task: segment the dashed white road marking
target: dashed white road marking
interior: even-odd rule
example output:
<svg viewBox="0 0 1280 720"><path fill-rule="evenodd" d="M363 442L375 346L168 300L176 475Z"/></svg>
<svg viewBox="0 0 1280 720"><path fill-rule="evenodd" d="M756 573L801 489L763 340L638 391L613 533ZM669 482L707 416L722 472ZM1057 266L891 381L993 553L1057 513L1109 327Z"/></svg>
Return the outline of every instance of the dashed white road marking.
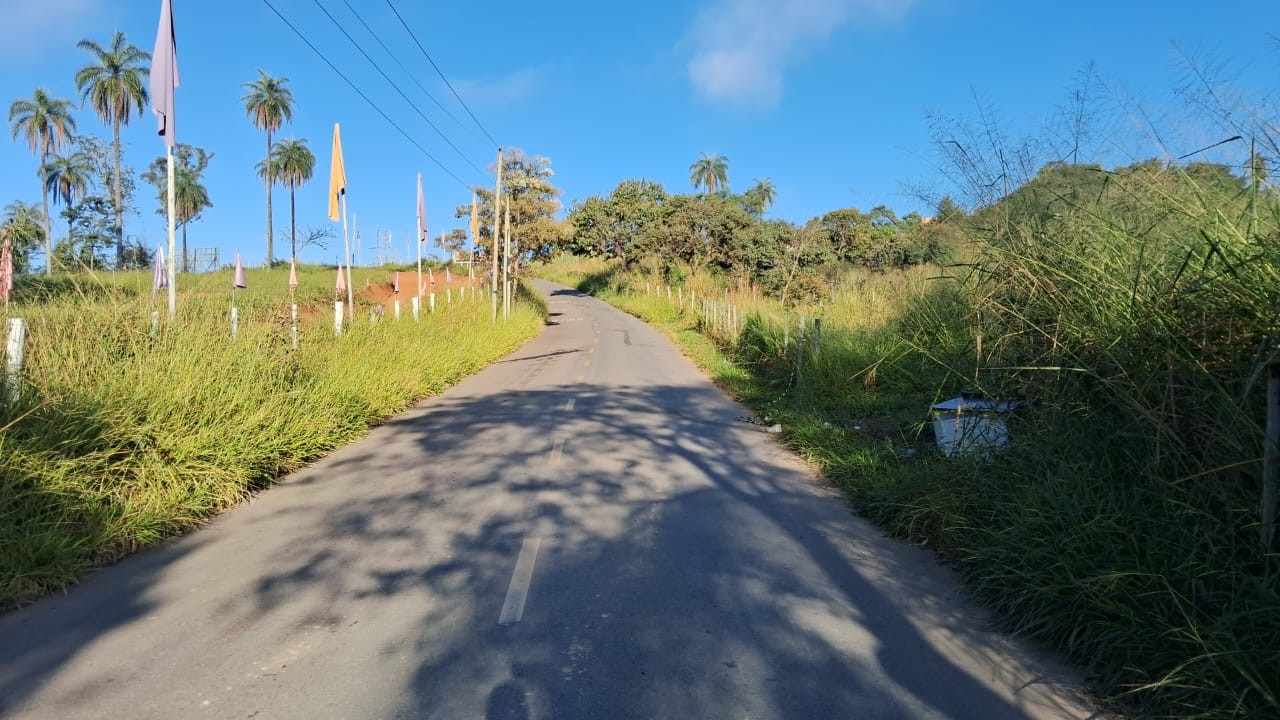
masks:
<svg viewBox="0 0 1280 720"><path fill-rule="evenodd" d="M553 446L548 455L547 460L547 465L558 465L560 461L564 444L564 438L558 438L554 441Z"/></svg>
<svg viewBox="0 0 1280 720"><path fill-rule="evenodd" d="M564 411L571 411L574 409L576 402L576 398L569 398L566 402L564 406Z"/></svg>
<svg viewBox="0 0 1280 720"><path fill-rule="evenodd" d="M529 592L534 569L541 542L541 538L524 538L499 617L498 624L509 624L521 621Z"/></svg>

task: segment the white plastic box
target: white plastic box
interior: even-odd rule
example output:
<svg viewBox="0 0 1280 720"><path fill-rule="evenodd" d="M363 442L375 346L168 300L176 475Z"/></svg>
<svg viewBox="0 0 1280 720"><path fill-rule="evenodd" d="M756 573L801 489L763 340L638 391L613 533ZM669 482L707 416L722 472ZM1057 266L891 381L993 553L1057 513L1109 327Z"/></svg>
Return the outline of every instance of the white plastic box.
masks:
<svg viewBox="0 0 1280 720"><path fill-rule="evenodd" d="M979 453L988 454L1008 444L1008 431L1001 415L1017 408L1020 403L1013 401L995 402L979 395L964 394L932 406L934 419L933 424L937 445L944 455Z"/></svg>

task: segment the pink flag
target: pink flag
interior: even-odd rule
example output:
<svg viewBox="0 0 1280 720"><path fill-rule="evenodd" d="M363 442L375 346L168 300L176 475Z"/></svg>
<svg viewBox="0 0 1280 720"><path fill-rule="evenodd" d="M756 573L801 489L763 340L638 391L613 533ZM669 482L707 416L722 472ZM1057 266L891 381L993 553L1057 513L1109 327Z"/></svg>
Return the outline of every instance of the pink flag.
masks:
<svg viewBox="0 0 1280 720"><path fill-rule="evenodd" d="M169 287L164 254L162 246L157 246L157 250L155 256L155 263L153 281L153 296L161 289Z"/></svg>
<svg viewBox="0 0 1280 720"><path fill-rule="evenodd" d="M434 286L436 283L432 270L429 267L429 281L430 285Z"/></svg>
<svg viewBox="0 0 1280 720"><path fill-rule="evenodd" d="M175 141L175 121L174 90L180 85L177 61L175 32L170 0L162 0L160 17L156 41L151 61L150 80L150 93L152 98L153 112L158 117L158 133L168 148L173 148Z"/></svg>
<svg viewBox="0 0 1280 720"><path fill-rule="evenodd" d="M400 272L397 271L394 275L393 292L395 294L399 294L400 290Z"/></svg>
<svg viewBox="0 0 1280 720"><path fill-rule="evenodd" d="M295 260L291 259L291 268L289 278L289 287L291 291L296 290L298 283L296 272L296 264Z"/></svg>
<svg viewBox="0 0 1280 720"><path fill-rule="evenodd" d="M446 266L445 275L445 280L446 284L451 286L453 281L452 280L450 269Z"/></svg>
<svg viewBox="0 0 1280 720"><path fill-rule="evenodd" d="M0 249L0 298L7 305L11 297L14 283L14 272L12 250L8 228L6 228L3 245Z"/></svg>
<svg viewBox="0 0 1280 720"><path fill-rule="evenodd" d="M347 289L343 269L343 265L339 261L337 269L336 292L340 295L345 295Z"/></svg>
<svg viewBox="0 0 1280 720"><path fill-rule="evenodd" d="M233 281L233 288L245 289L247 286L244 269L242 265L239 252L236 255L236 260L234 268Z"/></svg>

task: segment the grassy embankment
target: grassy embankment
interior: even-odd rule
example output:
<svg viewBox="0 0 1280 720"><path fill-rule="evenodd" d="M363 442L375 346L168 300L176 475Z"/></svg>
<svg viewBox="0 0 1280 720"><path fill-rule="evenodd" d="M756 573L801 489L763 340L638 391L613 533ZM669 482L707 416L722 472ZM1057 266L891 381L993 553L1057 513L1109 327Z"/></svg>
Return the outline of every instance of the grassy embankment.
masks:
<svg viewBox="0 0 1280 720"><path fill-rule="evenodd" d="M149 273L21 279L9 314L28 321L26 376L21 402L0 412L0 606L66 587L86 571L185 530L337 446L350 441L419 398L433 395L523 343L539 331L546 311L539 300L525 296L509 324L492 325L487 297L465 298L459 289L449 305L442 285L437 287L437 314L428 314L424 297L421 323L412 321L407 291L399 323L389 313L374 325L366 303L342 337L333 337L333 269L299 269L300 348L291 350L286 269L248 271L248 290L238 291L239 333L234 342L229 334L230 272L180 278L179 323L151 337L151 310L164 310L164 296L151 300ZM356 269L355 288L390 280L386 270Z"/></svg>
<svg viewBox="0 0 1280 720"><path fill-rule="evenodd" d="M1273 358L1280 266L1275 218L1204 202L1187 178L1159 171L1158 177L1110 178L1090 202L1052 200L1054 213L1040 225L1001 226L999 233L976 234L972 265L964 268L916 268L903 273L844 272L818 306L786 309L775 301L730 291L723 279L701 275L682 280L668 302L663 277L624 272L615 263L569 260L544 267L543 276L588 291L667 331L714 379L784 429L782 438L845 490L857 510L893 534L927 544L954 563L979 601L996 610L1010 629L1058 650L1085 669L1098 696L1114 708L1153 718L1275 718L1280 710L1280 557L1261 548L1258 512L1263 370ZM1026 397L1029 406L1009 419L1011 446L991 460L941 456L933 447L928 407L967 388ZM820 356L805 355L797 372L797 322L819 315L824 321ZM739 307L739 326L708 319L702 304L709 298ZM1158 210L1157 223L1135 221L1143 208Z"/></svg>

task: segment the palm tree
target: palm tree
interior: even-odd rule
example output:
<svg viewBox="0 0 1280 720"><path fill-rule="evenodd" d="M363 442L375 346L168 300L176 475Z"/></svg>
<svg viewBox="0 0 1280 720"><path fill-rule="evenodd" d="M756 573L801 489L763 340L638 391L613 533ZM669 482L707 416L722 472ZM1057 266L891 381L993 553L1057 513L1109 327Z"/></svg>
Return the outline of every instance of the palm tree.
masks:
<svg viewBox="0 0 1280 720"><path fill-rule="evenodd" d="M271 154L269 164L258 163L259 174L266 179L269 174L271 182L278 182L290 189L291 233L291 258L296 260L297 247L295 193L297 189L311 179L316 161L315 157L308 147L305 139L290 139L276 143Z"/></svg>
<svg viewBox="0 0 1280 720"><path fill-rule="evenodd" d="M266 132L267 148L266 159L258 165L260 170L270 166L273 147L272 134L286 122L291 121L294 101L290 90L285 86L288 78L273 78L259 68L259 78L252 82L244 84L245 93L241 99L245 104L247 117L251 119L255 127ZM269 268L273 260L272 187L275 181L274 173L260 174L266 182L267 213L266 260Z"/></svg>
<svg viewBox="0 0 1280 720"><path fill-rule="evenodd" d="M754 180L754 184L747 192L752 199L759 210L759 216L762 218L766 210L773 206L776 200L777 194L776 188L770 178L766 178L762 180L758 179Z"/></svg>
<svg viewBox="0 0 1280 720"><path fill-rule="evenodd" d="M710 193L714 193L729 186L727 175L728 167L728 160L724 155L712 156L706 153L702 153L699 160L690 166L690 182L694 189L701 187Z"/></svg>
<svg viewBox="0 0 1280 720"><path fill-rule="evenodd" d="M110 47L105 49L93 40L83 39L76 45L93 56L94 62L79 69L75 75L75 81L84 101L88 102L99 119L112 126L114 167L112 194L117 265L121 263L124 249L123 232L122 168L120 134L122 124L126 126L134 114L141 116L149 95L144 80L149 73L150 54L127 42L125 33L118 31L112 37Z"/></svg>
<svg viewBox="0 0 1280 720"><path fill-rule="evenodd" d="M71 114L71 101L51 98L43 89L36 89L31 99L17 99L11 105L8 118L12 124L12 136L15 140L21 134L27 142L32 152L38 156L41 170L48 165L50 156L58 150L62 144L68 142L76 126L75 121ZM44 220L44 237L46 249L46 275L52 274L53 257L49 214L48 189L40 172Z"/></svg>
<svg viewBox="0 0 1280 720"><path fill-rule="evenodd" d="M202 174L214 155L201 148L178 142L174 149L174 186L175 192L174 217L175 225L182 229L182 257L181 272L188 272L188 257L187 228L190 222L198 220L203 210L213 206L206 189L202 182ZM157 214L167 216L167 157L162 156L155 159L142 177L156 188L159 207Z"/></svg>
<svg viewBox="0 0 1280 720"><path fill-rule="evenodd" d="M52 193L55 206L62 201L69 210L78 198L82 197L87 190L93 170L93 165L88 155L83 152L76 152L69 155L56 156L44 167L45 189ZM68 227L68 243L72 243L74 215L66 212Z"/></svg>
<svg viewBox="0 0 1280 720"><path fill-rule="evenodd" d="M4 208L4 219L0 223L7 232L12 243L14 266L14 272L18 274L27 272L30 251L41 244L41 236L46 221L39 208L21 201L15 201Z"/></svg>

